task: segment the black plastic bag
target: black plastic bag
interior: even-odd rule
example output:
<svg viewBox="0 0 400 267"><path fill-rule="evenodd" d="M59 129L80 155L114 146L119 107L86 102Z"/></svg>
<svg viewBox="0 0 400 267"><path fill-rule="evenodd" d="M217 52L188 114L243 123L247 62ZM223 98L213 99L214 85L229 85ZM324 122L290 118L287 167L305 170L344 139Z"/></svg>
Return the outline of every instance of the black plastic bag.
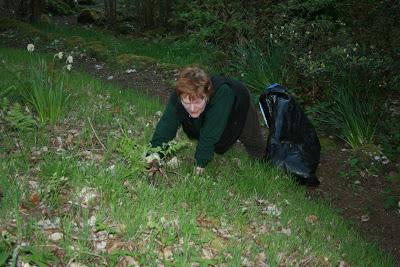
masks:
<svg viewBox="0 0 400 267"><path fill-rule="evenodd" d="M314 128L300 107L290 95L285 88L278 84L273 84L267 88L265 92L260 96L259 101L260 108L268 128L270 129L268 137L266 156L267 161L281 168L290 173L294 174L298 182L303 185L314 186L318 186L320 183L315 173L319 163L320 155L320 143Z"/></svg>

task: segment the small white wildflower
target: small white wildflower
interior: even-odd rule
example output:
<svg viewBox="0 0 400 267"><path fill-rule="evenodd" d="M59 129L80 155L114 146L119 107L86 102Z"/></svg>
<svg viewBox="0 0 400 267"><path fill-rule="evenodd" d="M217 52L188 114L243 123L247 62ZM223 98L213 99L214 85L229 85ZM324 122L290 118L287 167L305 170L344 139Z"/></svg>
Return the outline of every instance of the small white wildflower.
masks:
<svg viewBox="0 0 400 267"><path fill-rule="evenodd" d="M27 51L29 52L33 52L35 47L34 46L34 45L30 43L30 44L27 45Z"/></svg>
<svg viewBox="0 0 400 267"><path fill-rule="evenodd" d="M127 68L126 73L130 74L128 73L132 73L136 72L136 69L128 69Z"/></svg>
<svg viewBox="0 0 400 267"><path fill-rule="evenodd" d="M54 57L58 57L60 59L64 58L63 57L63 52L59 52L55 54Z"/></svg>
<svg viewBox="0 0 400 267"><path fill-rule="evenodd" d="M73 57L70 55L69 55L66 60L66 63L72 64L73 62Z"/></svg>
<svg viewBox="0 0 400 267"><path fill-rule="evenodd" d="M71 70L72 66L73 65L69 64L67 66L66 64L66 68L69 72Z"/></svg>

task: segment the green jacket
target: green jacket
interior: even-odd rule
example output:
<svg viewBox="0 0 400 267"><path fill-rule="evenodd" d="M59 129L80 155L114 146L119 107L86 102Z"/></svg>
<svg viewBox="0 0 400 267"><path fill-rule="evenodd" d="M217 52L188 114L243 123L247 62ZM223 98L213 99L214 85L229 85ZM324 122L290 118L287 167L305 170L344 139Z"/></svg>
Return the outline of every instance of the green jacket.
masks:
<svg viewBox="0 0 400 267"><path fill-rule="evenodd" d="M182 105L176 92L172 92L165 110L155 130L151 143L153 147L161 146L162 144L167 143L174 138L179 127L182 126L184 131L190 138L198 140L195 154L196 166L205 167L209 161L213 158L214 152L222 154L231 147L239 137L246 119L250 99L248 91L243 84L231 79L220 76L212 76L211 81L213 86L214 92L201 115L197 118L191 118Z"/></svg>

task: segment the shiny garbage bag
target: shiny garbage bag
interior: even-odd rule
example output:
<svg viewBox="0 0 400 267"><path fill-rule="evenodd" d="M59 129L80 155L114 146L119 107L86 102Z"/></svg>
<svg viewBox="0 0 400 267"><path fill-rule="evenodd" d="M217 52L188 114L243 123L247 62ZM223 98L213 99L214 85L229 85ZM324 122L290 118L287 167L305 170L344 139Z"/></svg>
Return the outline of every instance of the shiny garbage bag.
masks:
<svg viewBox="0 0 400 267"><path fill-rule="evenodd" d="M284 87L278 84L274 84L266 88L264 93L259 96L259 105L265 121L269 130L266 153L266 160L271 163L294 175L299 184L310 186L318 186L320 183L315 173L319 163L320 157L320 143L315 129L303 111Z"/></svg>

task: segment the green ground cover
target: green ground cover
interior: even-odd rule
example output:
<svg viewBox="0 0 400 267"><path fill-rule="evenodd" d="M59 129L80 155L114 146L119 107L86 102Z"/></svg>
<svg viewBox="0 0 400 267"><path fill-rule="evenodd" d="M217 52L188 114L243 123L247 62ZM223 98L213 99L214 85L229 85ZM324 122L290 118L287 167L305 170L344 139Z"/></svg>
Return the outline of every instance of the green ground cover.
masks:
<svg viewBox="0 0 400 267"><path fill-rule="evenodd" d="M165 160L165 165L151 173L146 170L143 157L162 108L161 104L132 90L125 90L73 70L69 73L63 88L69 97L57 123L38 122L36 110L20 95L21 83L29 83L28 76L20 75L17 81L1 68L0 77L0 95L9 99L1 102L0 187L3 194L0 204L0 266L12 261L19 254L19 260L34 265L66 265L73 262L88 265L131 265L156 266L161 263L167 266L206 266L210 264L222 266L278 266L282 265L335 266L348 263L352 266L394 266L393 259L379 250L376 246L363 240L358 232L337 215L327 204L310 201L306 196L304 188L296 185L292 179L269 165L251 161L240 147L235 147L224 156L216 156L203 176L193 175L193 156L195 145L180 133L174 146L180 149ZM30 68L28 51L0 48L0 61L10 70L20 74ZM19 116L9 116L16 110L11 103L20 102ZM34 50L32 55L46 59L50 65L54 56L36 55ZM24 122L30 119L36 120L28 128ZM173 156L177 156L178 166L174 163Z"/></svg>

